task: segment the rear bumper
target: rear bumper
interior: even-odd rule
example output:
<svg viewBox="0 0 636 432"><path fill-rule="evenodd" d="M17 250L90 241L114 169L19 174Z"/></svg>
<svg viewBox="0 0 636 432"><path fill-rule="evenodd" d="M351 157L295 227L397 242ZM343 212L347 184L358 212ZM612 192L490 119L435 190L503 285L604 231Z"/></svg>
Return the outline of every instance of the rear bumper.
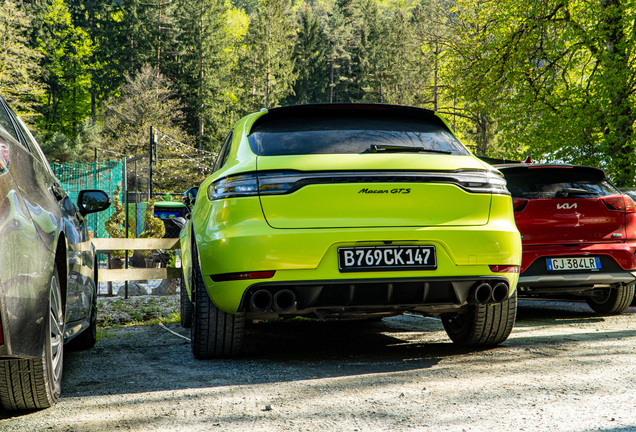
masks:
<svg viewBox="0 0 636 432"><path fill-rule="evenodd" d="M570 294L583 293L598 288L604 288L610 285L628 284L636 282L636 271L634 272L602 273L591 273L559 275L527 276L521 276L518 283L519 295L530 294L553 294L572 293Z"/></svg>
<svg viewBox="0 0 636 432"><path fill-rule="evenodd" d="M529 294L539 294L584 293L596 288L636 282L636 265L633 254L633 244L619 244L613 245L601 244L572 247L556 246L531 246L524 249L523 265L518 285L520 295ZM600 258L601 268L597 271L583 271L579 270L565 271L548 271L546 263L546 258L559 257L579 257L592 256Z"/></svg>
<svg viewBox="0 0 636 432"><path fill-rule="evenodd" d="M571 274L557 275L552 274L548 275L530 276L520 276L518 284L519 287L547 288L552 287L568 287L602 285L611 285L623 283L628 284L636 281L636 271L632 272L602 273Z"/></svg>
<svg viewBox="0 0 636 432"><path fill-rule="evenodd" d="M248 318L270 318L280 316L304 316L327 317L374 313L400 313L406 311L417 311L432 315L453 312L468 304L495 304L507 299L511 292L511 282L505 276L494 276L472 277L410 278L306 281L290 281L281 283L263 282L252 285L244 293L239 310L245 313ZM485 289L491 293L484 296L484 290L480 295L476 295L476 289Z"/></svg>
<svg viewBox="0 0 636 432"><path fill-rule="evenodd" d="M256 283L309 285L318 286L324 281L335 281L334 284L356 285L356 279L368 282L367 287L371 287L373 280L394 281L416 279L422 283L442 278L458 281L468 277L474 282L482 277L489 278L504 277L512 290L516 287L518 274L493 273L488 265L519 265L521 258L520 237L513 224L508 225L509 231L504 231L501 221L497 224L478 227L450 227L373 229L275 230L263 225L258 233L246 231L229 231L216 234L217 240L201 242L200 230L196 232L202 274L206 288L214 304L225 312L240 313L245 292ZM340 273L338 262L338 248L354 246L382 246L389 242L394 246L405 245L435 245L437 260L437 269L429 270L354 272ZM272 278L261 280L238 280L214 283L211 276L226 273L272 271L276 272ZM424 300L406 302L410 304L421 304ZM451 305L461 304L454 301L446 302Z"/></svg>
<svg viewBox="0 0 636 432"><path fill-rule="evenodd" d="M554 245L523 245L523 253L521 271L523 276L528 270L533 271L529 268L535 265L538 260L550 257L570 257L593 256L605 256L611 259L617 271L632 271L636 270L636 243L599 243L574 246Z"/></svg>
<svg viewBox="0 0 636 432"><path fill-rule="evenodd" d="M203 278L208 294L216 306L225 312L240 313L246 291L258 283L309 285L318 286L324 281L332 281L338 285L357 284L356 280L367 282L366 287L372 290L372 280L397 281L403 279L417 279L424 283L428 280L450 277L454 280L505 277L512 291L516 286L518 274L493 273L488 265L521 265L521 238L514 222L509 196L494 196L488 224L475 226L370 227L364 228L282 229L271 228L263 217L258 199L246 198L222 200L227 208L209 209L194 218L192 226ZM424 245L436 247L437 268L432 270L340 272L338 261L338 247L381 246L385 245L400 246ZM215 282L211 276L231 273L275 271L274 276L268 279ZM184 274L190 273L187 262L189 243L186 238L182 244L186 261ZM232 219L234 214L241 215L241 219ZM355 288L360 292L367 290Z"/></svg>

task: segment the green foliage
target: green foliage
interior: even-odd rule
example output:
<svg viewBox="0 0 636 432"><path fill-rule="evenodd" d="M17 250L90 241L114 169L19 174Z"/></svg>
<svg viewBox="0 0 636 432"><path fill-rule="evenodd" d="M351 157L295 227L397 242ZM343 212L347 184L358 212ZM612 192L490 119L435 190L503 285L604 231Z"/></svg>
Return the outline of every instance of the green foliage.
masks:
<svg viewBox="0 0 636 432"><path fill-rule="evenodd" d="M301 10L299 16L299 28L293 55L295 60L294 70L297 75L292 94L285 99L285 104L302 104L324 102L328 102L328 95L329 81L328 72L329 66L326 56L328 45L327 37L320 23L319 17L315 14L311 8L305 5Z"/></svg>
<svg viewBox="0 0 636 432"><path fill-rule="evenodd" d="M344 102L348 101L345 90L340 91L341 88L352 81L350 64L352 57L352 51L355 47L353 29L345 20L345 16L340 8L334 8L328 19L327 28L327 32L328 44L326 56L329 66L329 102Z"/></svg>
<svg viewBox="0 0 636 432"><path fill-rule="evenodd" d="M2 28L2 43L0 47L0 93L21 117L26 122L30 124L35 112L37 96L42 92L43 87L41 82L37 79L40 72L39 61L41 57L40 51L29 45L27 32L31 24L31 18L13 0L4 0L0 5L0 28Z"/></svg>
<svg viewBox="0 0 636 432"><path fill-rule="evenodd" d="M112 193L111 197L113 197L113 207L115 210L105 222L105 227L106 231L111 238L126 238L126 227L125 223L126 214L124 206L121 204L120 193L122 189L121 184L118 184L116 190ZM111 250L111 255L116 258L125 258L125 250ZM134 234L129 229L128 238L134 238Z"/></svg>
<svg viewBox="0 0 636 432"><path fill-rule="evenodd" d="M176 54L178 61L174 70L174 80L184 103L189 133L197 138L199 148L213 149L226 131L227 126L223 120L224 108L226 100L224 88L227 84L226 79L230 72L231 59L224 54L231 38L225 26L226 8L223 0L188 0L183 2L176 12L176 22L180 32L177 38L178 48Z"/></svg>
<svg viewBox="0 0 636 432"><path fill-rule="evenodd" d="M632 185L634 180L635 147L633 125L636 118L634 109L636 81L633 65L636 42L633 25L636 14L634 6L617 1L589 2L525 1L521 3L503 0L492 5L473 0L459 0L455 12L458 19L454 26L458 42L455 52L468 61L462 65L456 61L453 66L464 78L457 89L472 104L478 103L490 112L504 136L504 145L508 154L528 153L535 159L556 160L602 166L619 185Z"/></svg>
<svg viewBox="0 0 636 432"><path fill-rule="evenodd" d="M167 266L169 268L176 268L177 259L176 252L174 251L168 251L169 258Z"/></svg>
<svg viewBox="0 0 636 432"><path fill-rule="evenodd" d="M71 20L71 15L64 0L53 0L43 18L42 32L37 38L37 45L42 57L42 77L46 90L41 100L41 110L42 116L37 121L38 127L48 135L52 135L56 132L61 132L70 137L74 137L75 130L80 123L90 115L90 103L91 97L88 91L91 81L91 70L96 66L89 63L94 50L94 46L87 32L81 28L74 26Z"/></svg>
<svg viewBox="0 0 636 432"><path fill-rule="evenodd" d="M632 1L494 0L430 0L162 0L90 1L82 0L19 0L0 1L0 22L3 26L4 42L0 47L0 92L30 124L35 123L46 154L57 161L82 161L95 145L131 156L147 152L150 128L160 132L160 161L153 176L153 189L174 192L199 183L208 174L214 152L235 121L248 112L283 104L323 102L379 102L414 105L433 109L445 115L465 143L477 153L519 159L529 155L535 159L588 164L603 167L619 185L633 185L635 176L636 64L636 9ZM97 121L101 130L86 119Z"/></svg>
<svg viewBox="0 0 636 432"><path fill-rule="evenodd" d="M39 142L43 152L47 155L50 162L67 163L91 161L93 158L95 147L101 147L101 143L102 135L100 126L89 118L86 118L76 127L74 136L70 137L59 131L54 133L53 136L47 139L46 136L39 137Z"/></svg>
<svg viewBox="0 0 636 432"><path fill-rule="evenodd" d="M120 89L119 94L112 96L106 101L98 120L103 129L105 141L104 145L111 150L130 156L148 151L149 136L151 127L161 130L178 140L188 140L180 127L183 120L183 116L180 103L170 81L155 68L145 65L134 75L125 75L126 81Z"/></svg>
<svg viewBox="0 0 636 432"><path fill-rule="evenodd" d="M105 229L111 238L126 238L126 226L125 222L126 214L124 206L121 204L120 195L122 188L120 183L112 194L114 213L105 221ZM145 215L145 224L147 229L140 233L139 238L162 238L165 233L165 227L162 220L154 216L154 212L155 204L154 200L150 200ZM112 256L116 258L125 258L125 250L116 250L111 252ZM151 250L144 250L140 252L146 257L151 257ZM128 238L135 238L134 233L129 229Z"/></svg>
<svg viewBox="0 0 636 432"><path fill-rule="evenodd" d="M139 234L139 238L162 238L165 234L165 226L162 220L154 216L155 201L151 199L148 203L148 207L145 216L145 224L147 229ZM151 250L141 250L142 255L148 258L152 256Z"/></svg>
<svg viewBox="0 0 636 432"><path fill-rule="evenodd" d="M242 76L242 89L246 112L252 112L264 108L269 108L277 106L279 102L293 91L292 86L296 78L294 67L293 52L295 40L294 20L291 11L291 0L259 0L256 13L251 22L244 42L246 46L239 64L240 72Z"/></svg>

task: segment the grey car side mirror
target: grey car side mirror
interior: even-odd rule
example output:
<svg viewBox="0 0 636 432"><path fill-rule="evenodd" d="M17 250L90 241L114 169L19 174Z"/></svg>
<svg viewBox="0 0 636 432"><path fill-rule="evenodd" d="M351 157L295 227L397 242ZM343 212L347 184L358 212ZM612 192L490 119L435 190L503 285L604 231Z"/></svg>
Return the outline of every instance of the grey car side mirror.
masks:
<svg viewBox="0 0 636 432"><path fill-rule="evenodd" d="M111 201L109 195L105 192L101 190L83 190L79 192L77 204L80 212L83 216L92 213L103 211L110 207Z"/></svg>

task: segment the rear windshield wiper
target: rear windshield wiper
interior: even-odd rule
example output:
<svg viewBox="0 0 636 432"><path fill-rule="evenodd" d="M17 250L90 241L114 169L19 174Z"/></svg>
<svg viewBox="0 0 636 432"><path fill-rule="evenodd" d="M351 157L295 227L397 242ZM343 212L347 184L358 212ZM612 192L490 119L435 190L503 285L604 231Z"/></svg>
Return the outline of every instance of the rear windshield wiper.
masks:
<svg viewBox="0 0 636 432"><path fill-rule="evenodd" d="M370 153L387 152L427 152L443 154L452 154L452 151L431 149L428 149L421 147L406 146L394 145L374 144L369 147L367 151Z"/></svg>
<svg viewBox="0 0 636 432"><path fill-rule="evenodd" d="M567 197L571 195L598 195L598 192L590 191L578 188L564 188L563 190L559 191L559 195L564 195L562 196Z"/></svg>

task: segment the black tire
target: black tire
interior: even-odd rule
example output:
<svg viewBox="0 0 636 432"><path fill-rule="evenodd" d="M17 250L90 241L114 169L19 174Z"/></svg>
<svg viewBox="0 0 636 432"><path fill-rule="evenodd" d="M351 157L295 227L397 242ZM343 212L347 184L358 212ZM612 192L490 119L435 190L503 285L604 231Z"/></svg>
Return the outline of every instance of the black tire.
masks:
<svg viewBox="0 0 636 432"><path fill-rule="evenodd" d="M243 315L230 314L220 310L212 303L205 287L198 263L198 257L193 247L193 267L191 285L192 293L192 309L191 346L195 358L200 359L232 358L240 355L242 351L245 319Z"/></svg>
<svg viewBox="0 0 636 432"><path fill-rule="evenodd" d="M49 307L46 316L46 332L43 341L43 353L42 358L34 359L9 359L0 361L0 402L5 410L30 410L47 408L55 404L60 397L63 366L63 355L64 313L62 306L62 299L57 268L56 266L49 282Z"/></svg>
<svg viewBox="0 0 636 432"><path fill-rule="evenodd" d="M192 311L193 305L188 295L184 280L183 276L180 281L180 323L183 328L192 328Z"/></svg>
<svg viewBox="0 0 636 432"><path fill-rule="evenodd" d="M471 305L468 313L441 317L444 328L452 341L458 345L467 347L490 346L498 345L507 339L511 332L515 321L517 309L517 295L516 291L506 300L500 303L493 305Z"/></svg>
<svg viewBox="0 0 636 432"><path fill-rule="evenodd" d="M613 287L608 290L599 291L598 293L586 298L587 303L595 312L607 315L611 315L620 314L628 308L632 302L634 295L635 283L630 284L622 284L615 288Z"/></svg>

